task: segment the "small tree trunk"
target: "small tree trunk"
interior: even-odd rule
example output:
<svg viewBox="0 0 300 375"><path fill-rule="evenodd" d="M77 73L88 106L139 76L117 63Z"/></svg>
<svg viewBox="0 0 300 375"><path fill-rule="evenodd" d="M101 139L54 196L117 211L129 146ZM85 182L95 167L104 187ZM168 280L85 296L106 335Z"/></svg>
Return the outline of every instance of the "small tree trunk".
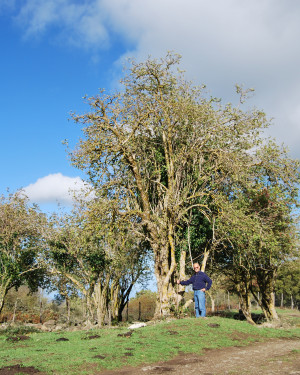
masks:
<svg viewBox="0 0 300 375"><path fill-rule="evenodd" d="M214 298L211 297L211 310L213 314L215 311L215 302Z"/></svg>
<svg viewBox="0 0 300 375"><path fill-rule="evenodd" d="M275 308L274 295L273 293L269 293L265 291L266 292L262 293L261 305L260 305L265 316L268 321L274 320L278 320L279 319Z"/></svg>
<svg viewBox="0 0 300 375"><path fill-rule="evenodd" d="M42 323L43 305L42 299L42 295L40 294L39 309L39 323Z"/></svg>
<svg viewBox="0 0 300 375"><path fill-rule="evenodd" d="M123 299L120 304L118 309L118 313L117 318L118 322L122 322L122 319L123 311L126 306L128 302L128 297L127 299Z"/></svg>
<svg viewBox="0 0 300 375"><path fill-rule="evenodd" d="M204 272L205 272L206 264L209 257L210 251L206 249L204 251L203 258L201 266L201 271Z"/></svg>
<svg viewBox="0 0 300 375"><path fill-rule="evenodd" d="M81 301L82 303L82 319L84 320L86 317L86 300L85 296L84 296Z"/></svg>
<svg viewBox="0 0 300 375"><path fill-rule="evenodd" d="M112 314L112 318L115 319L119 319L120 313L119 315L120 310L120 306L122 302L121 300L120 291L120 285L113 282L110 287L110 297Z"/></svg>
<svg viewBox="0 0 300 375"><path fill-rule="evenodd" d="M135 282L132 282L127 289L123 289L118 286L115 286L113 283L111 286L111 290L113 287L114 291L109 294L111 294L112 314L112 319L117 319L120 323L122 320L122 316L124 308L125 308L130 295L130 294Z"/></svg>
<svg viewBox="0 0 300 375"><path fill-rule="evenodd" d="M0 314L2 310L4 305L4 295L1 295L1 290L0 293Z"/></svg>
<svg viewBox="0 0 300 375"><path fill-rule="evenodd" d="M140 322L141 318L141 303L139 300L139 312L138 319Z"/></svg>
<svg viewBox="0 0 300 375"><path fill-rule="evenodd" d="M181 280L185 280L186 274L185 275L186 261L186 251L182 250L180 254L179 271L179 279ZM179 292L184 291L184 286L180 285L179 286Z"/></svg>
<svg viewBox="0 0 300 375"><path fill-rule="evenodd" d="M111 326L112 314L111 303L109 303L108 306L108 325L110 329Z"/></svg>
<svg viewBox="0 0 300 375"><path fill-rule="evenodd" d="M251 312L250 291L248 282L242 282L236 284L237 291L239 299L239 304L242 311L248 323L255 325L255 323L252 318L251 313Z"/></svg>
<svg viewBox="0 0 300 375"><path fill-rule="evenodd" d="M87 293L86 298L86 319L89 324L92 322L94 314L93 306L91 296L90 297Z"/></svg>
<svg viewBox="0 0 300 375"><path fill-rule="evenodd" d="M284 298L283 297L283 293L281 293L281 300L280 307L283 308Z"/></svg>
<svg viewBox="0 0 300 375"><path fill-rule="evenodd" d="M68 295L66 295L66 305L67 321L68 326L70 323L70 299Z"/></svg>
<svg viewBox="0 0 300 375"><path fill-rule="evenodd" d="M18 301L18 299L16 299L14 307L13 315L12 319L12 323L16 322L15 321L16 312Z"/></svg>
<svg viewBox="0 0 300 375"><path fill-rule="evenodd" d="M186 251L182 250L180 255L179 268L179 280L185 280L186 276L185 274L186 262ZM185 287L179 284L176 284L176 305L177 313L179 310L180 302L181 302L184 296L185 292Z"/></svg>
<svg viewBox="0 0 300 375"><path fill-rule="evenodd" d="M0 314L2 310L4 305L4 301L7 293L9 289L8 290L8 284L6 282L0 285Z"/></svg>
<svg viewBox="0 0 300 375"><path fill-rule="evenodd" d="M291 309L294 309L294 306L293 295L291 295Z"/></svg>

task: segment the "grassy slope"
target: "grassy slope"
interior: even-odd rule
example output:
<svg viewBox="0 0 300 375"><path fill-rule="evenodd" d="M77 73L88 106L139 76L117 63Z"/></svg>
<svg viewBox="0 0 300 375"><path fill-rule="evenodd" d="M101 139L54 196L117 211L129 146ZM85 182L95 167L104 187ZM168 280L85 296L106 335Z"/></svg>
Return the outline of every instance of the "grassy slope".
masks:
<svg viewBox="0 0 300 375"><path fill-rule="evenodd" d="M195 352L201 354L204 348L218 348L237 345L245 345L254 341L262 341L270 338L283 337L300 337L300 314L296 317L285 312L286 318L295 325L289 329L278 329L254 327L244 322L226 318L214 317L205 320L191 318L161 322L155 325L151 325L134 331L131 337L122 337L117 334L129 332L126 328L104 329L85 331L52 333L32 333L29 340L16 342L7 341L8 332L0 335L0 367L18 364L25 366L33 366L50 374L91 374L104 368L111 369L126 366L134 366L144 363L152 363L157 361L170 359L180 352L191 353ZM55 341L62 337L66 338L70 341ZM87 339L92 335L99 335L99 338ZM209 324L219 324L219 327L210 327ZM96 354L106 358L95 358Z"/></svg>

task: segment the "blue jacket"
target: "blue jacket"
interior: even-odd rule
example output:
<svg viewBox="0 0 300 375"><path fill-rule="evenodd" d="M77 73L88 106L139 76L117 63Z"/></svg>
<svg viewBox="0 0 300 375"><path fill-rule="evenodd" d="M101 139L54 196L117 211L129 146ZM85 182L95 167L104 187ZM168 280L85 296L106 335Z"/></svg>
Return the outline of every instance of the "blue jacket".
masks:
<svg viewBox="0 0 300 375"><path fill-rule="evenodd" d="M212 280L209 278L207 274L201 271L197 272L188 280L186 281L180 281L181 286L182 285L186 285L193 284L193 290L199 290L204 288L207 290L209 290L212 284Z"/></svg>

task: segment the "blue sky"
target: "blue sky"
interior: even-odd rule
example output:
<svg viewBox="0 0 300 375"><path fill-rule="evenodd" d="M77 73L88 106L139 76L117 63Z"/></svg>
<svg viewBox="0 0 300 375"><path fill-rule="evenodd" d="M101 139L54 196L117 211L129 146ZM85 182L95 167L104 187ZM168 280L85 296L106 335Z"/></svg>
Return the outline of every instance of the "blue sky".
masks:
<svg viewBox="0 0 300 375"><path fill-rule="evenodd" d="M0 194L5 193L7 188L12 192L24 187L32 201L43 207L58 201L68 204L71 199L66 195L69 188L81 186L82 173L71 166L62 142L66 138L74 146L80 135L80 128L69 120L71 111L80 113L87 109L82 98L86 95L96 95L99 88L111 89L116 86L122 71L122 63L126 57L134 57L139 60L151 55L155 57L164 56L169 49L182 54L182 66L186 71L186 76L197 84L206 84L212 95L220 97L226 102L234 100L234 84L238 83L255 88L256 92L250 103L265 110L269 117L274 118L273 125L268 134L287 145L293 157L300 157L300 46L300 1L294 0L85 0L0 0L0 40L1 46L0 75L1 89L0 94L1 128L0 147L1 169Z"/></svg>

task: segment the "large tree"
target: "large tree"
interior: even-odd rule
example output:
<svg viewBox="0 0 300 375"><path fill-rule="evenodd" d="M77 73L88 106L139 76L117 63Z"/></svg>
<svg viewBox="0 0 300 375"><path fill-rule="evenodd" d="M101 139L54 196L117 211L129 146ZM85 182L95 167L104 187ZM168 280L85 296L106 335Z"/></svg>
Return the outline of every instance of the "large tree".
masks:
<svg viewBox="0 0 300 375"><path fill-rule="evenodd" d="M160 61L149 59L142 63L131 62L127 75L122 81L122 90L114 94L108 94L101 90L98 96L88 98L90 112L80 115L74 115L75 121L84 124L83 132L85 136L74 151L72 157L74 165L87 171L95 188L107 195L111 199L122 199L124 203L118 212L129 222L134 217L139 219L143 227L143 232L153 251L158 293L156 316L169 315L172 300L176 301L175 285L176 259L176 233L187 221L191 210L196 209L211 222L212 218L211 203L218 191L229 184L229 179L237 176L249 159L249 151L259 143L259 131L267 125L265 115L258 110L244 111L230 104L223 106L215 98L206 98L203 92L205 88L196 88L184 80L183 75L175 69L180 59L175 55L169 54ZM238 88L243 100L243 91Z"/></svg>
<svg viewBox="0 0 300 375"><path fill-rule="evenodd" d="M42 233L46 220L44 215L38 211L37 207L33 206L29 206L27 198L20 193L7 196L0 196L0 313L3 307L5 297L8 291L13 287L18 288L23 284L27 284L31 290L36 290L43 280L43 270L39 261L44 247L44 243L42 239Z"/></svg>

